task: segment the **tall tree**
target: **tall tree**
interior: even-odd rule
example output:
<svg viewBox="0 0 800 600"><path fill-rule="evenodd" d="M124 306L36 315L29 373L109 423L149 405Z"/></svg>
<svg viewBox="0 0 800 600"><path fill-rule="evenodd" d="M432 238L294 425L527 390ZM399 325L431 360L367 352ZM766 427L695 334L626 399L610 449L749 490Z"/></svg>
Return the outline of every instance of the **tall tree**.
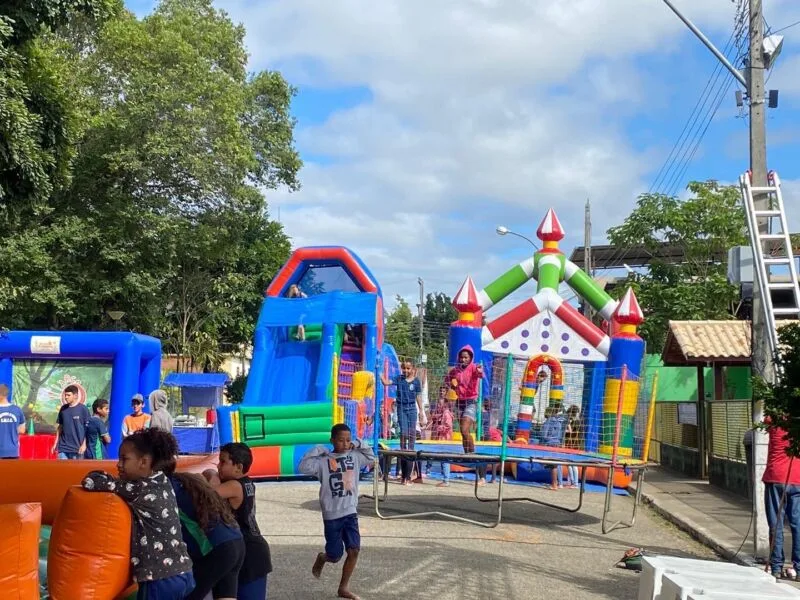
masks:
<svg viewBox="0 0 800 600"><path fill-rule="evenodd" d="M40 214L19 214L18 234L0 241L0 284L14 301L0 307L0 319L12 327L78 328L111 327L105 313L112 308L126 313L121 326L164 336L168 347L197 356L200 364L214 363L219 350L249 341L263 288L289 255L289 243L280 225L270 221L263 193L282 185L296 190L301 162L292 142L294 122L289 109L294 91L277 72L246 73L245 30L213 7L210 0L164 0L152 14L140 20L125 10L100 25L77 20L47 40L53 53L65 62L73 97L85 123L75 144L76 151L70 184L49 192L46 210Z"/></svg>
<svg viewBox="0 0 800 600"><path fill-rule="evenodd" d="M611 243L619 247L642 245L655 254L656 249L663 241L682 247L686 259L679 264L669 264L660 260L653 260L644 274L633 275L629 278L645 314L645 322L639 331L647 343L649 352L662 352L669 320L694 319L723 319L732 318L737 300L737 288L727 282L726 261L720 258L732 247L746 244L746 228L737 188L712 182L693 182L688 186L694 197L684 200L659 194L644 194L639 197L636 207L620 226L609 228L608 236Z"/></svg>
<svg viewBox="0 0 800 600"><path fill-rule="evenodd" d="M414 318L407 302L401 297L397 295L396 300L397 304L392 312L388 314L386 323L385 332L386 341L392 345L400 358L408 358L413 359L419 354L418 345L414 340L412 333L414 326Z"/></svg>

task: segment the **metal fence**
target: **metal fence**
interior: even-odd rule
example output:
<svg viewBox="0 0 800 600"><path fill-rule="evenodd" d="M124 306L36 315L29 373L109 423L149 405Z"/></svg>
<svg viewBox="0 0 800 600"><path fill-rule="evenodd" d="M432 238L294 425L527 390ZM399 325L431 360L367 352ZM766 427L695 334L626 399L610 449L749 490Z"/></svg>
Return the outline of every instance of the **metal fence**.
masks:
<svg viewBox="0 0 800 600"><path fill-rule="evenodd" d="M720 458L742 462L746 462L745 450L743 442L745 433L752 425L752 405L750 399L742 399L738 400L720 400L709 402L707 406L709 417L707 421L709 425L709 451L711 455Z"/></svg>

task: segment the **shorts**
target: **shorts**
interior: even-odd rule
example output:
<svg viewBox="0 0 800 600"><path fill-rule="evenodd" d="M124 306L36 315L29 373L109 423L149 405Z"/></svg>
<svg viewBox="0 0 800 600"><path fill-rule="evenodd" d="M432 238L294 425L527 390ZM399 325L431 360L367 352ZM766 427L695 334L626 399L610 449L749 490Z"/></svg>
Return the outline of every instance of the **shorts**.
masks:
<svg viewBox="0 0 800 600"><path fill-rule="evenodd" d="M83 459L83 455L79 453L75 452L63 452L59 451L57 457L61 460L79 460Z"/></svg>
<svg viewBox="0 0 800 600"><path fill-rule="evenodd" d="M215 598L237 598L239 574L245 558L245 544L242 538L237 538L223 543L215 547L207 554L193 561L193 571L196 586L191 594L187 596L187 600L204 600L211 590Z"/></svg>
<svg viewBox="0 0 800 600"><path fill-rule="evenodd" d="M398 423L400 431L400 435L411 437L415 437L416 427L418 415L416 405L405 407L398 405L397 415L398 417Z"/></svg>
<svg viewBox="0 0 800 600"><path fill-rule="evenodd" d="M238 583L238 592L236 596L237 600L266 600L268 593L268 576L266 575L262 577L246 583Z"/></svg>
<svg viewBox="0 0 800 600"><path fill-rule="evenodd" d="M473 421L477 421L477 399L469 399L465 400L457 400L457 406L460 414L459 418L467 418Z"/></svg>
<svg viewBox="0 0 800 600"><path fill-rule="evenodd" d="M142 582L138 583L137 600L181 600L192 591L195 585L192 572L185 573L158 580Z"/></svg>
<svg viewBox="0 0 800 600"><path fill-rule="evenodd" d="M360 550L360 535L358 523L358 515L354 513L337 519L329 520L324 520L325 548L325 553L329 562L338 562L342 557L346 550Z"/></svg>

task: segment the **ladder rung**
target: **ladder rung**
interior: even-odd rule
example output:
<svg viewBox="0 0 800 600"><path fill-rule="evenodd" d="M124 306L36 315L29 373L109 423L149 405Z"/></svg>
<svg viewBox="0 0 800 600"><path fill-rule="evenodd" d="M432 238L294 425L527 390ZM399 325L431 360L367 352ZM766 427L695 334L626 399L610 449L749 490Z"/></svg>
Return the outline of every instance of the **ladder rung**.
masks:
<svg viewBox="0 0 800 600"><path fill-rule="evenodd" d="M769 283L768 288L772 290L779 290L794 289L796 284L789 282L781 282L777 283Z"/></svg>
<svg viewBox="0 0 800 600"><path fill-rule="evenodd" d="M778 187L772 186L768 186L764 187L750 187L753 194L773 193L777 192Z"/></svg>
<svg viewBox="0 0 800 600"><path fill-rule="evenodd" d="M793 259L786 257L771 257L769 258L764 258L764 263L769 265L792 264Z"/></svg>
<svg viewBox="0 0 800 600"><path fill-rule="evenodd" d="M800 315L800 308L796 307L782 307L780 308L773 308L773 315Z"/></svg>
<svg viewBox="0 0 800 600"><path fill-rule="evenodd" d="M778 217L782 214L780 210L755 210L754 213L756 217Z"/></svg>
<svg viewBox="0 0 800 600"><path fill-rule="evenodd" d="M759 239L764 240L785 240L786 236L783 234L759 234Z"/></svg>

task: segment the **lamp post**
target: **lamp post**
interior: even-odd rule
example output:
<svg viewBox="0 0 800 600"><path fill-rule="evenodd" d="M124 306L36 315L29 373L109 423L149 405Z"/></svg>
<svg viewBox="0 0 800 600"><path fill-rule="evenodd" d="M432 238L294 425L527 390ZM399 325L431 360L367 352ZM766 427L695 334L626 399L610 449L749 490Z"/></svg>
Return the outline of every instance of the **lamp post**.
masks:
<svg viewBox="0 0 800 600"><path fill-rule="evenodd" d="M538 246L529 238L521 234L515 232L502 225L496 226L496 233L501 236L512 235L518 237L528 242L534 249L539 250Z"/></svg>

